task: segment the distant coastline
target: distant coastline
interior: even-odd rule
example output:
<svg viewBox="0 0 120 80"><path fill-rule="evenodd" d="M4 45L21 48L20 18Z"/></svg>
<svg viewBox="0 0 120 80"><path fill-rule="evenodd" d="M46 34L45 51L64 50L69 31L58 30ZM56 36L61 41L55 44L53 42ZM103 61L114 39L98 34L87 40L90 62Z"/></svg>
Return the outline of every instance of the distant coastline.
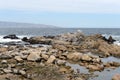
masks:
<svg viewBox="0 0 120 80"><path fill-rule="evenodd" d="M41 24L29 23L15 22L10 22L4 21L0 21L0 28L60 28L60 27L52 25Z"/></svg>

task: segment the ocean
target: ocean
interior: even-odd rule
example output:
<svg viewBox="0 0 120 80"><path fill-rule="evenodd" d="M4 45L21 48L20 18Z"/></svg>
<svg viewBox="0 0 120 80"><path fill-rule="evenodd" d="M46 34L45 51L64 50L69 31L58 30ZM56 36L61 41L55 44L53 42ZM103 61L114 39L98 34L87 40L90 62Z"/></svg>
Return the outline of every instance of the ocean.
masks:
<svg viewBox="0 0 120 80"><path fill-rule="evenodd" d="M13 42L22 41L20 40L15 40L7 39L3 39L3 35L4 36L11 34L15 34L19 37L21 38L25 37L40 36L55 35L66 33L70 32L74 32L78 30L81 30L84 34L88 35L93 34L101 34L105 36L105 37L109 37L110 35L115 39L118 41L115 43L119 44L120 40L120 28L0 28L0 43L11 42L11 41Z"/></svg>

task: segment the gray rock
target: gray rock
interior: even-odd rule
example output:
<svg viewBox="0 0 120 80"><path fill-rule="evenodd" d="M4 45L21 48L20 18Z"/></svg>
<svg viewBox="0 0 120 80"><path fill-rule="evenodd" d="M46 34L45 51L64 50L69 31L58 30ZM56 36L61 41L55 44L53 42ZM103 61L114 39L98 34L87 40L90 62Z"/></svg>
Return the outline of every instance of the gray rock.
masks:
<svg viewBox="0 0 120 80"><path fill-rule="evenodd" d="M11 73L13 71L10 69L3 69L3 72L7 73Z"/></svg>
<svg viewBox="0 0 120 80"><path fill-rule="evenodd" d="M13 57L11 55L7 54L1 54L0 57L0 59L11 59Z"/></svg>

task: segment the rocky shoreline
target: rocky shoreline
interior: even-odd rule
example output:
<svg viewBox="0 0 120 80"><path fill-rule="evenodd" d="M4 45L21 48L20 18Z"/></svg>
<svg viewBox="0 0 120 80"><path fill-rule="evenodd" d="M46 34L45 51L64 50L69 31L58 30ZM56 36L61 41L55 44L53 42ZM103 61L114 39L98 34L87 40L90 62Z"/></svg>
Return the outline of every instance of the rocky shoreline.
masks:
<svg viewBox="0 0 120 80"><path fill-rule="evenodd" d="M110 62L104 62L103 63L102 58L112 57L111 56L115 57L119 59L120 57L120 46L113 44L113 43L115 40L110 36L108 39L103 36L100 34L96 34L90 35L88 36L81 32L82 31L78 31L73 33L68 33L55 36L42 36L32 37L28 39L25 36L22 40L31 44L42 44L47 46L42 46L34 47L27 45L29 46L25 46L11 45L7 47L0 47L0 80L88 80L96 75L94 75L94 72L98 71L101 72L105 70L106 69L115 69L119 67L120 66L120 62L114 62L116 61ZM67 65L71 63L74 63L84 67L90 72L86 73L82 73L82 70L78 69L73 69L71 65ZM120 80L120 74L115 73L117 74L114 76L113 76L112 80Z"/></svg>

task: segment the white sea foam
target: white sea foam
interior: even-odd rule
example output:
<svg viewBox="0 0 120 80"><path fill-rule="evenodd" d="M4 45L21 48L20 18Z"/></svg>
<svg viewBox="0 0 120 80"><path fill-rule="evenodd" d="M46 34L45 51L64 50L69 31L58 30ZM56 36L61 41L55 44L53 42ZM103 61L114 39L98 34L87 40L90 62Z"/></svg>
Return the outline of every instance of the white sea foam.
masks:
<svg viewBox="0 0 120 80"><path fill-rule="evenodd" d="M4 43L13 42L21 42L23 40L20 40L24 37L27 37L25 36L27 35L23 35L17 36L21 39L8 39L10 38L6 39L2 38L4 37L4 35L0 35L0 43ZM31 36L27 36L29 38Z"/></svg>

